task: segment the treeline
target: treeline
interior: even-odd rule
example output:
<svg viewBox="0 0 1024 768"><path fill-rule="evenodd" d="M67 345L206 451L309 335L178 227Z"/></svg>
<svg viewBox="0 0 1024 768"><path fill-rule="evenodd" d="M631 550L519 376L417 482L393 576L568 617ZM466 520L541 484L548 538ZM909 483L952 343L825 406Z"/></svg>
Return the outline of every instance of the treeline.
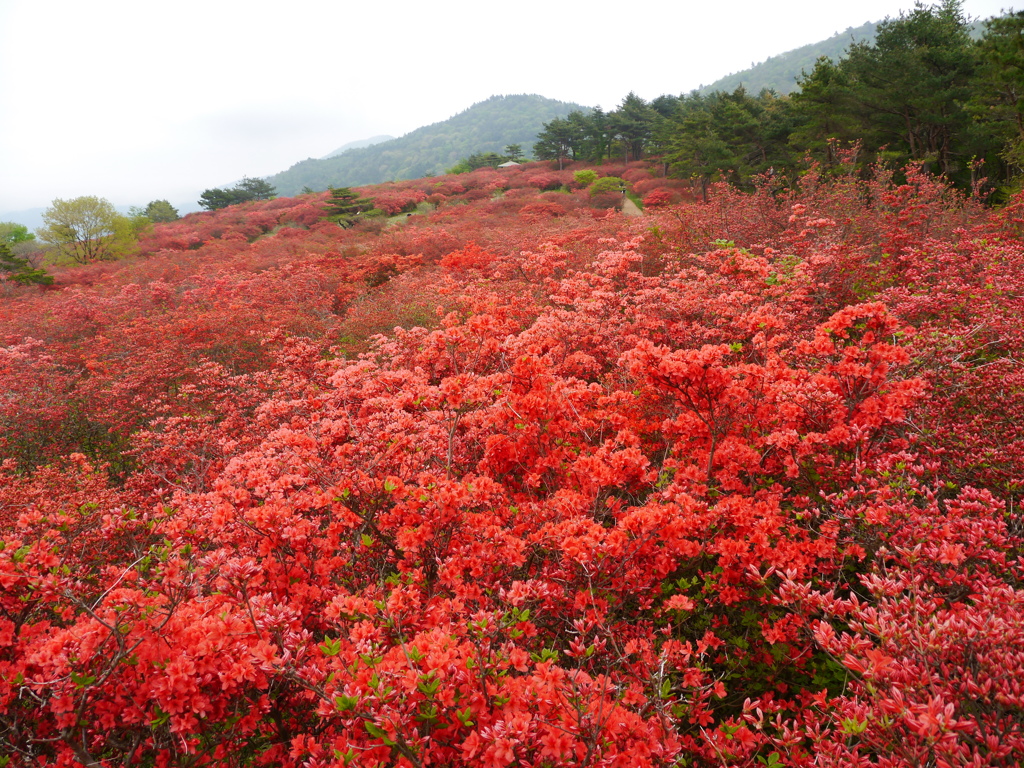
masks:
<svg viewBox="0 0 1024 768"><path fill-rule="evenodd" d="M985 177L1004 190L1018 188L1024 165L1024 11L986 21L983 35L975 41L959 0L947 0L880 23L874 43L856 42L838 62L824 56L800 79L800 91L787 96L766 89L755 95L744 90L659 97L648 103L631 92L612 113L577 111L546 124L534 149L537 159L602 161L615 157L626 160L659 155L672 175L697 180L704 188L718 177L745 185L757 174L789 175L808 154L827 165L838 163L840 147L860 146L856 162L867 165L881 159L897 167L914 162L964 188Z"/></svg>

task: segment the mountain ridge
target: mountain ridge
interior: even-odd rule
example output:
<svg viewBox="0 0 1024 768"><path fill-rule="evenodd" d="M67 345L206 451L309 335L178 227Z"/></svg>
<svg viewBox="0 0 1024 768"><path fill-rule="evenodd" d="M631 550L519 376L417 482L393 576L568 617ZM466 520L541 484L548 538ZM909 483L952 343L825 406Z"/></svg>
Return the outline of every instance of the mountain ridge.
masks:
<svg viewBox="0 0 1024 768"><path fill-rule="evenodd" d="M508 144L518 144L528 153L545 123L576 110L589 110L589 108L572 102L564 102L533 94L496 95L475 104L446 120L418 128L400 137L361 148L351 148L338 155L300 161L286 170L265 178L284 196L299 194L304 187L321 191L329 186L355 186L441 174L460 160L476 152L502 152Z"/></svg>
<svg viewBox="0 0 1024 768"><path fill-rule="evenodd" d="M826 39L777 54L747 69L727 75L706 86L697 89L699 93L706 95L716 91L731 92L742 85L749 93L757 93L766 88L773 90L780 94L788 94L799 89L797 81L802 71L810 72L819 57L826 56L835 61L844 55L849 45L855 42L874 42L879 22L867 22L857 27L851 27Z"/></svg>
<svg viewBox="0 0 1024 768"><path fill-rule="evenodd" d="M397 138L390 135L381 134L365 139L353 141L346 143L319 159L326 159L340 155L350 150L364 148Z"/></svg>

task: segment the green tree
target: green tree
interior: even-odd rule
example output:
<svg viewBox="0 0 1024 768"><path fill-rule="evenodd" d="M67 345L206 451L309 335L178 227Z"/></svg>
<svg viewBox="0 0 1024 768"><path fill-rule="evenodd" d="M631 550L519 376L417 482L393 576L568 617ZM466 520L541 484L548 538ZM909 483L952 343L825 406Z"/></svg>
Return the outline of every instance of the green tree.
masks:
<svg viewBox="0 0 1024 768"><path fill-rule="evenodd" d="M514 144L510 144L505 146L504 150L507 160L518 162L523 159L524 155L521 144L516 143Z"/></svg>
<svg viewBox="0 0 1024 768"><path fill-rule="evenodd" d="M448 175L456 175L470 172L474 170L470 164L468 158L463 158L450 168L446 169L445 173Z"/></svg>
<svg viewBox="0 0 1024 768"><path fill-rule="evenodd" d="M644 150L652 135L658 114L647 102L631 91L619 107L609 115L609 122L615 136L622 145L624 159L641 160Z"/></svg>
<svg viewBox="0 0 1024 768"><path fill-rule="evenodd" d="M209 210L215 210L250 201L273 199L276 195L276 189L265 180L244 177L242 181L231 188L224 189L220 188L207 189L202 193L198 202L200 206Z"/></svg>
<svg viewBox="0 0 1024 768"><path fill-rule="evenodd" d="M31 284L51 285L55 279L44 270L33 268L27 259L17 257L6 242L0 240L0 272L5 278L24 285Z"/></svg>
<svg viewBox="0 0 1024 768"><path fill-rule="evenodd" d="M347 186L341 188L330 188L331 197L326 201L325 209L326 218L346 228L352 225L360 214L369 213L375 210L373 199L361 197Z"/></svg>
<svg viewBox="0 0 1024 768"><path fill-rule="evenodd" d="M263 179L257 178L243 177L243 180L237 184L235 188L245 193L252 200L269 200L276 198L276 190L270 183Z"/></svg>
<svg viewBox="0 0 1024 768"><path fill-rule="evenodd" d="M200 206L208 210L218 210L229 206L246 202L250 199L237 189L233 188L213 188L202 191L198 202Z"/></svg>
<svg viewBox="0 0 1024 768"><path fill-rule="evenodd" d="M621 177L606 176L598 179L589 187L589 193L592 197L602 194L613 192L625 193L627 189L627 184Z"/></svg>
<svg viewBox="0 0 1024 768"><path fill-rule="evenodd" d="M583 148L583 158L591 162L599 163L610 157L611 147L613 140L613 130L610 124L609 115L598 106L593 109L588 117L578 112L573 114L578 115L577 121L584 123L585 135L585 140Z"/></svg>
<svg viewBox="0 0 1024 768"><path fill-rule="evenodd" d="M135 247L139 221L120 214L108 200L92 196L82 196L71 200L55 199L50 207L43 214L44 227L36 230L39 239L53 247L58 254L81 264L102 260L112 260L128 254Z"/></svg>
<svg viewBox="0 0 1024 768"><path fill-rule="evenodd" d="M801 89L791 96L795 128L790 137L790 145L799 151L810 152L812 156L821 158L831 167L837 160L835 153L837 139L840 144L856 141L861 135L860 124L853 112L854 108L851 95L848 75L844 68L827 57L820 57L810 73L804 72L798 82Z"/></svg>
<svg viewBox="0 0 1024 768"><path fill-rule="evenodd" d="M454 166L447 171L448 174L456 174L465 173L485 167L497 168L501 164L507 161L509 157L493 152L483 152L472 154L468 157L461 160Z"/></svg>
<svg viewBox="0 0 1024 768"><path fill-rule="evenodd" d="M573 125L565 118L556 118L544 124L544 128L538 135L533 148L534 156L539 160L557 160L561 171L565 160L571 156L574 158L583 136L577 136Z"/></svg>
<svg viewBox="0 0 1024 768"><path fill-rule="evenodd" d="M919 161L950 178L962 177L970 159L964 150L969 117L963 106L972 96L972 83L977 61L975 45L970 38L970 25L962 10L962 0L944 0L940 4L928 7L919 4L908 14L880 23L874 45L854 43L840 66L848 80L848 91L854 115L859 120L865 141L871 148L888 146L890 159L896 162Z"/></svg>
<svg viewBox="0 0 1024 768"><path fill-rule="evenodd" d="M588 186L594 183L598 177L596 172L591 169L585 169L583 170L577 171L573 174L574 182L578 185L582 187Z"/></svg>
<svg viewBox="0 0 1024 768"><path fill-rule="evenodd" d="M664 127L665 135L661 136L660 143L666 148L665 161L669 163L674 175L692 179L699 184L703 199L707 202L709 186L717 175L735 165L735 159L727 141L722 134L723 126L717 123L712 108L711 102L722 97L717 92L706 98L697 94L683 100L680 104L676 117Z"/></svg>
<svg viewBox="0 0 1024 768"><path fill-rule="evenodd" d="M1003 177L1006 182L1024 171L1024 10L987 20L985 33L978 46L980 62L972 87L972 97L968 107L982 136L992 139L1004 167Z"/></svg>
<svg viewBox="0 0 1024 768"><path fill-rule="evenodd" d="M154 200L149 203L144 210L143 214L154 223L165 223L174 221L180 218L179 212L166 200Z"/></svg>
<svg viewBox="0 0 1024 768"><path fill-rule="evenodd" d="M33 241L35 237L34 233L29 232L26 226L12 222L0 222L0 243L5 243L10 246Z"/></svg>

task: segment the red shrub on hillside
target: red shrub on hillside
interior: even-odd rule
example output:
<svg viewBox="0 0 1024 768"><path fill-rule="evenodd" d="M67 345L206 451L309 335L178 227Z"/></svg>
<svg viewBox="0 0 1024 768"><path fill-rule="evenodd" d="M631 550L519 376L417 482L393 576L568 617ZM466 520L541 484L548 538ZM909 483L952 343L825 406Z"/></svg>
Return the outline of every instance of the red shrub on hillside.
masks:
<svg viewBox="0 0 1024 768"><path fill-rule="evenodd" d="M440 210L345 228L315 219L319 197L251 204L154 227L141 258L61 270L56 290L5 294L0 307L0 730L10 766L140 765L393 766L825 766L1012 765L1024 751L1022 532L1024 385L1018 352L1024 345L1024 248L1016 208L994 213L911 168L900 185L884 170L869 179L806 173L798 190L712 188L709 202L670 202L682 183L649 178L643 219L590 208L587 194L542 193L526 179L555 173L538 164L507 174L518 187L491 201L496 171L363 189L389 206L436 195ZM641 176L643 164L600 166L602 174Z"/></svg>
<svg viewBox="0 0 1024 768"><path fill-rule="evenodd" d="M664 188L660 188L652 191L643 198L643 204L644 208L652 208L663 207L679 201L679 196Z"/></svg>

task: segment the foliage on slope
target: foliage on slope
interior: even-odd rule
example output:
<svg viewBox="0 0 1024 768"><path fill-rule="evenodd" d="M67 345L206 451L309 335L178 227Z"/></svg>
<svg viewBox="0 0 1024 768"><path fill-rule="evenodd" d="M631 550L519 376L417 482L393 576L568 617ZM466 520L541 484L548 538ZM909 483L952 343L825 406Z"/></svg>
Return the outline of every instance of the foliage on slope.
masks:
<svg viewBox="0 0 1024 768"><path fill-rule="evenodd" d="M283 195L296 195L305 187L320 191L330 186L355 186L441 174L459 160L476 152L502 152L507 145L520 144L524 147L531 147L545 122L583 107L534 95L508 95L491 97L442 122L420 128L402 137L363 148L352 149L340 155L303 161L267 179Z"/></svg>
<svg viewBox="0 0 1024 768"><path fill-rule="evenodd" d="M751 94L756 94L765 89L773 90L779 94L788 94L799 89L798 81L806 72L810 72L819 58L826 57L835 61L843 57L851 43L858 41L870 43L874 40L877 24L869 22L855 28L849 28L822 41L810 44L770 57L764 61L753 65L748 69L728 75L698 89L701 94L708 95L717 91L732 92L741 87Z"/></svg>
<svg viewBox="0 0 1024 768"><path fill-rule="evenodd" d="M360 190L369 197L424 205L419 215L340 228L313 217L324 196L250 204L155 227L146 258L63 271L53 291L15 287L0 305L0 448L6 458L0 493L0 748L10 765L541 766L808 765L829 766L1012 765L1024 748L1020 492L1024 479L1022 348L1023 201L994 213L910 169L903 184L881 169L870 181L809 171L792 195L713 186L708 205L687 199L637 221L597 207L588 192L542 192L547 174L572 187L575 174L528 166ZM625 179L644 170L635 164L600 170Z"/></svg>

